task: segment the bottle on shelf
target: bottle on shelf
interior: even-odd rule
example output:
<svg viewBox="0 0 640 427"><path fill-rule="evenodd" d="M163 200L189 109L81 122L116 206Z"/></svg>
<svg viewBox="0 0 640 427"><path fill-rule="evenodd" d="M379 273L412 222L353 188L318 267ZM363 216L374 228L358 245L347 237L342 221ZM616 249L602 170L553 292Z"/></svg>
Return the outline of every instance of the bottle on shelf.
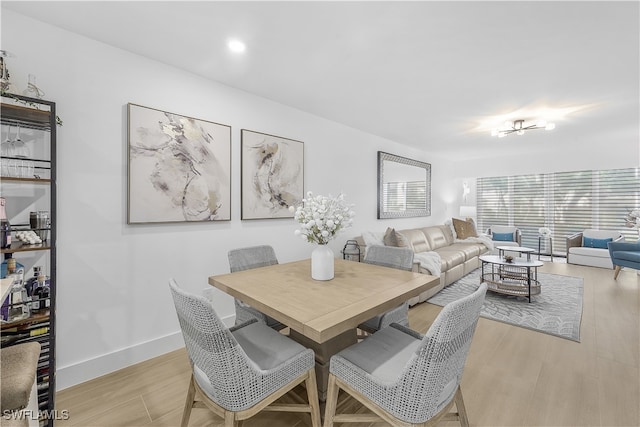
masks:
<svg viewBox="0 0 640 427"><path fill-rule="evenodd" d="M24 272L24 266L16 260L13 257L12 253L4 253L4 261L0 265L0 278L6 278L9 273L9 268L10 264L13 269L18 270L22 269Z"/></svg>
<svg viewBox="0 0 640 427"><path fill-rule="evenodd" d="M9 301L6 320L10 322L21 320L23 320L31 316L30 303L30 299L27 294L26 289L22 280L16 279L13 283L9 292Z"/></svg>
<svg viewBox="0 0 640 427"><path fill-rule="evenodd" d="M0 248L5 249L10 247L12 242L11 237L11 226L6 214L5 205L6 202L4 197L0 197L0 232L1 236L0 243Z"/></svg>

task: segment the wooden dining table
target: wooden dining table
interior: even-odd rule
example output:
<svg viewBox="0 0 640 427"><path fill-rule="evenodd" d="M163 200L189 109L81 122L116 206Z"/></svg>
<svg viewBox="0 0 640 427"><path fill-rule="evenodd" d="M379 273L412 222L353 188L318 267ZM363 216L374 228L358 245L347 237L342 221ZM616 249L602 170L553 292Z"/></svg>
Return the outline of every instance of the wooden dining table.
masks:
<svg viewBox="0 0 640 427"><path fill-rule="evenodd" d="M396 307L411 298L437 285L440 279L435 276L352 261L335 259L335 277L327 282L311 279L311 261L308 259L209 277L209 284L263 312L289 327L289 336L303 345L314 350L316 354L316 368L320 398L325 400L329 370L329 360L332 355L357 342L357 326L370 318Z"/></svg>

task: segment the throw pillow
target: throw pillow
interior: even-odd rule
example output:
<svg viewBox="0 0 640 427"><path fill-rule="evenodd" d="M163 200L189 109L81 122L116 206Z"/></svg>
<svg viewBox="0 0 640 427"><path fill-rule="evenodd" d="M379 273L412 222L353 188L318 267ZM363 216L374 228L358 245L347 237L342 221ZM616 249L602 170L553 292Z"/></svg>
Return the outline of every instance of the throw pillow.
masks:
<svg viewBox="0 0 640 427"><path fill-rule="evenodd" d="M452 220L455 231L458 239L462 240L466 239L470 237L479 237L476 230L474 221L471 219L466 221L454 218Z"/></svg>
<svg viewBox="0 0 640 427"><path fill-rule="evenodd" d="M514 233L492 233L492 240L497 241L514 241L513 234Z"/></svg>
<svg viewBox="0 0 640 427"><path fill-rule="evenodd" d="M392 228L387 228L383 239L385 246L404 247L409 247L407 239L403 235Z"/></svg>
<svg viewBox="0 0 640 427"><path fill-rule="evenodd" d="M583 246L586 247L608 249L607 243L613 241L613 239L612 238L600 239L595 238L583 237Z"/></svg>

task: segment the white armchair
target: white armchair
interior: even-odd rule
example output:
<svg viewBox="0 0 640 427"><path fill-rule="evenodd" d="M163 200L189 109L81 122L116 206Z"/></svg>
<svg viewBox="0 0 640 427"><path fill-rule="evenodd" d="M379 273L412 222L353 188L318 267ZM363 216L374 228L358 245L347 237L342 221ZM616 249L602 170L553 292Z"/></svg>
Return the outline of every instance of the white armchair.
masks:
<svg viewBox="0 0 640 427"><path fill-rule="evenodd" d="M567 264L574 264L604 268L612 269L613 267L607 244L609 242L617 242L625 239L619 231L609 230L586 229L584 231L572 234L566 238Z"/></svg>

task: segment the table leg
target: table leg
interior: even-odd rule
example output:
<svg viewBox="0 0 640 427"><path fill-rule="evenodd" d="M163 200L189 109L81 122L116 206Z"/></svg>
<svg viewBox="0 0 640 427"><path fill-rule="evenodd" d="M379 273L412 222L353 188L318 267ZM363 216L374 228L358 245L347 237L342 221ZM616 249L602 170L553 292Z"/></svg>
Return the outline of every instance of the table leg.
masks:
<svg viewBox="0 0 640 427"><path fill-rule="evenodd" d="M316 373L319 399L325 402L327 394L329 371L330 357L353 344L357 343L357 330L353 329L346 331L339 335L323 343L318 343L292 329L290 329L289 337L305 347L313 349L315 353L316 363Z"/></svg>

